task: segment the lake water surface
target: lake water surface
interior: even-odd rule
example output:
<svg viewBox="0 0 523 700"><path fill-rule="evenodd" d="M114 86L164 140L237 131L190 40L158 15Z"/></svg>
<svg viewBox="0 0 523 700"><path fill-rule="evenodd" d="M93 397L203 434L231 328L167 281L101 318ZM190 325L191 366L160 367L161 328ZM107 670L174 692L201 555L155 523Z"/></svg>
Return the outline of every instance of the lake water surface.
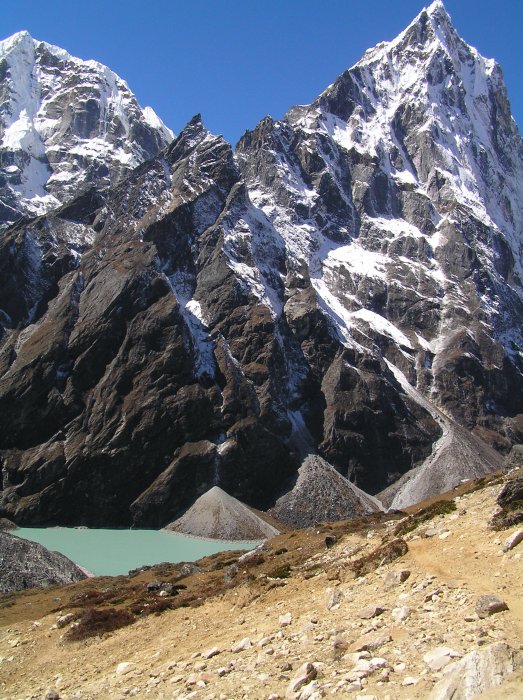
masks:
<svg viewBox="0 0 523 700"><path fill-rule="evenodd" d="M161 531L145 530L120 530L52 527L54 528L21 528L11 532L17 536L39 543L51 550L60 552L76 563L96 575L114 575L127 574L129 570L142 566L166 562L194 561L202 557L226 550L251 549L260 542L210 540Z"/></svg>

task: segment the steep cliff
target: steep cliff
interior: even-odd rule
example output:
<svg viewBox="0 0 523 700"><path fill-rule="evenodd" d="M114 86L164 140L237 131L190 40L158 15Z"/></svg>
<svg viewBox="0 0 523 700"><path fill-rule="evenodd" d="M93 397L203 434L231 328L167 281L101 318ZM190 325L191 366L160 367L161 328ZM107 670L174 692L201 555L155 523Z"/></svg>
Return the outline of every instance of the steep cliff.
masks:
<svg viewBox="0 0 523 700"><path fill-rule="evenodd" d="M24 30L0 43L0 225L14 221L22 214L41 214L76 197L81 190L93 185L100 186L114 184L140 163L156 154L172 140L172 133L149 107L142 109L125 82L109 69L96 61L84 61L74 57L61 48L34 39Z"/></svg>
<svg viewBox="0 0 523 700"><path fill-rule="evenodd" d="M500 68L461 40L441 2L434 2L395 41L375 47L308 106L295 107L281 122L267 118L242 138L234 153L224 139L210 135L197 115L172 144L110 188L87 190L67 205L7 228L0 242L0 404L2 477L0 514L21 523L162 526L174 520L214 485L248 505L263 509L273 506L307 454L318 454L361 489L375 495L409 473L386 498L404 506L499 467L502 452L523 438L522 290L522 141L511 116Z"/></svg>

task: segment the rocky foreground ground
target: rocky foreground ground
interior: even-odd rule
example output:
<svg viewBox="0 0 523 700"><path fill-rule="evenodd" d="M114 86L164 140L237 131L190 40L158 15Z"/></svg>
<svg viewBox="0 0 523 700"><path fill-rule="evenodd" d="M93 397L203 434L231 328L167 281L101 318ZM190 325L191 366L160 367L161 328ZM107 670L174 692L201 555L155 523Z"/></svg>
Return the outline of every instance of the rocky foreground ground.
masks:
<svg viewBox="0 0 523 700"><path fill-rule="evenodd" d="M500 510L496 499L508 480L512 482L511 499L520 499L522 486L511 473L464 486L439 502L411 510L409 516L376 514L363 519L283 534L267 542L261 550L244 556L229 552L202 560L198 565L167 565L141 571L130 577L93 579L50 590L13 594L0 600L0 699L39 698L74 700L137 698L219 700L290 698L300 700L335 697L371 700L470 698L482 692L490 684L500 684L482 694L483 698L520 698L523 694L523 670L521 666L523 623L521 522L493 531L492 516ZM126 626L111 632L103 631L119 621ZM148 608L158 614L143 615Z"/></svg>

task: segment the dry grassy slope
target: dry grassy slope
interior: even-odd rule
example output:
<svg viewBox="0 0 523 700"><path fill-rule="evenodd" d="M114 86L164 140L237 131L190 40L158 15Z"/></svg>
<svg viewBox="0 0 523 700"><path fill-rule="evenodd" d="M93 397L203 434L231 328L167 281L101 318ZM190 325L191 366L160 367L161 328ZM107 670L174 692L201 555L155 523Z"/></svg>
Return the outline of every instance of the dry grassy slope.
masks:
<svg viewBox="0 0 523 700"><path fill-rule="evenodd" d="M383 516L281 535L268 543L266 553L249 566L241 566L227 589L222 582L235 555L228 553L202 562L211 572L194 574L183 579L188 588L178 597L200 607L183 607L148 617L103 637L68 643L62 638L66 629L52 629L57 617L48 611L60 604L65 612L72 594L110 586L118 590L120 600L114 607L124 607L151 579L172 580L180 568L168 566L127 579L96 579L55 590L12 596L0 610L0 698L41 698L50 687L64 700L136 697L140 698L267 699L272 693L284 698L300 664L308 661L321 663L317 681L318 697L352 698L360 694L384 699L425 699L441 674L429 670L422 656L434 647L446 645L463 654L500 639L519 649L523 638L522 545L505 554L500 551L507 536L517 528L498 533L487 528L501 485L492 482L480 490L456 497L456 511L434 517L405 535L410 551L399 559L355 580L350 563L381 545L398 523ZM350 652L376 636L392 637L371 654L386 660L389 673L378 670L362 680L362 690L352 690L348 677L355 664ZM478 595L494 592L508 603L509 610L480 621L473 611ZM523 696L523 675L518 670L502 688L489 693L488 698L517 698ZM386 591L383 581L389 570L402 568L412 572L406 581ZM380 605L386 611L372 619L360 619L360 614L368 605ZM289 563L290 577L274 581L264 575ZM411 615L400 623L390 614L397 607L410 607ZM326 532L335 532L339 541L329 550L323 544ZM427 528L451 532L443 538L422 536ZM253 645L234 654L231 647L247 637ZM200 656L215 646L221 652L208 660ZM290 612L292 623L282 627L279 616ZM127 674L115 672L119 663L130 662ZM327 609L334 592L340 592L338 605ZM416 685L402 685L408 676L416 680Z"/></svg>

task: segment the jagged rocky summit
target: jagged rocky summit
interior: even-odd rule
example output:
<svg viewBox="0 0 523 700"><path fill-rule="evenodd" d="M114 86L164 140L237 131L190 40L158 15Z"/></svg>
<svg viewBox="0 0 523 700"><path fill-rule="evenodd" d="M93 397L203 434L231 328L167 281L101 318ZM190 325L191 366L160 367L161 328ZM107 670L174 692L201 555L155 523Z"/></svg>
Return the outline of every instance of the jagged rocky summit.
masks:
<svg viewBox="0 0 523 700"><path fill-rule="evenodd" d="M461 40L441 2L434 2L394 41L377 45L309 105L293 108L281 122L267 118L240 140L235 152L195 117L171 144L110 187L92 187L60 208L15 222L0 240L0 454L3 480L0 515L24 524L136 525L159 528L176 519L215 484L249 506L270 509L308 454L317 454L362 490L375 495L415 468L389 499L402 507L501 466L501 453L523 438L522 140L512 119L500 68Z"/></svg>
<svg viewBox="0 0 523 700"><path fill-rule="evenodd" d="M22 215L41 214L76 197L81 190L93 185L98 187L116 183L143 161L155 155L172 140L172 133L161 121L150 107L141 108L125 82L105 66L93 60L84 61L70 55L63 49L32 38L25 30L0 43L0 225L14 221Z"/></svg>

